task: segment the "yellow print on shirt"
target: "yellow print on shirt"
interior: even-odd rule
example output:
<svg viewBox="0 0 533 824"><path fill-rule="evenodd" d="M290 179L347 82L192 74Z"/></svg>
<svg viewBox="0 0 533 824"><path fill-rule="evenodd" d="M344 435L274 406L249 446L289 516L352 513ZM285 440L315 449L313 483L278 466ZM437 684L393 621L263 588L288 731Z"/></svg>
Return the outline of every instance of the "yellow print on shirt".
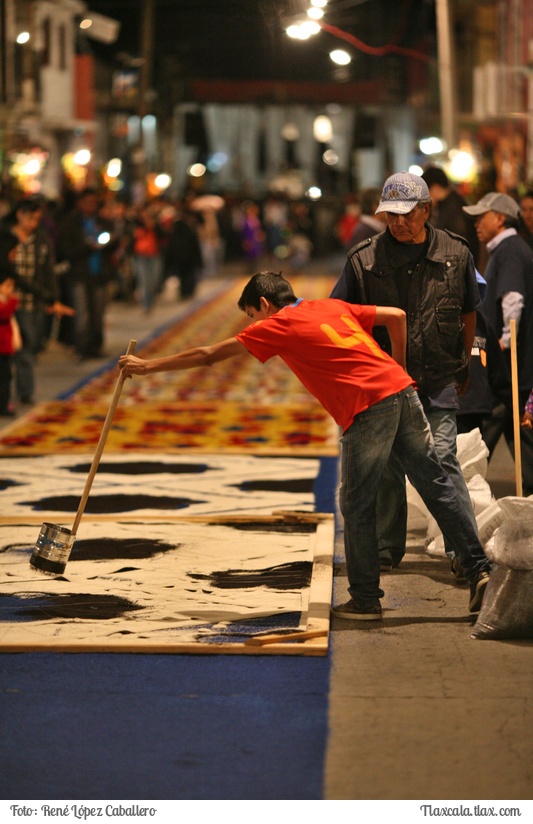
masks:
<svg viewBox="0 0 533 824"><path fill-rule="evenodd" d="M343 314L340 319L355 333L347 337L343 337L328 324L321 324L320 327L335 345L346 348L351 348L359 345L364 342L372 352L378 357L384 359L384 354L372 337L358 327L348 315Z"/></svg>

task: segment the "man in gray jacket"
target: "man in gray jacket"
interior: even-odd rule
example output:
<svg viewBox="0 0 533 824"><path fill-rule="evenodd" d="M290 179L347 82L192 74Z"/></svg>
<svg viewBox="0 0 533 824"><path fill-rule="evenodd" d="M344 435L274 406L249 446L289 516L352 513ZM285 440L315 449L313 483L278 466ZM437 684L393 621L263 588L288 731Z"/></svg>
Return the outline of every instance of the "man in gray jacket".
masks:
<svg viewBox="0 0 533 824"><path fill-rule="evenodd" d="M496 332L503 354L511 371L511 320L516 321L517 365L519 404L522 411L533 386L533 251L518 233L520 212L520 205L511 196L497 192L492 192L485 195L477 204L463 207L464 212L474 219L476 231L480 242L485 244L489 254L485 275L487 287L483 305L483 311ZM527 429L521 429L521 438L523 495L528 496L533 494L533 435ZM514 456L514 431L511 404L503 417L495 417L491 424L494 437L503 432L510 450Z"/></svg>
<svg viewBox="0 0 533 824"><path fill-rule="evenodd" d="M401 172L386 179L377 213L386 212L387 229L353 247L348 253L344 269L330 296L354 303L393 306L403 309L407 316L407 370L414 379L432 431L436 449L443 466L453 481L474 525L475 517L470 497L456 453L458 395L465 391L468 384L469 358L473 341L479 297L474 261L464 238L430 225L431 198L425 181L417 175ZM404 470L399 461L392 456L378 496L377 507L378 539L382 569L390 569L399 564L405 552L407 513ZM386 332L376 327L373 335L387 352L390 344ZM445 547L455 573L459 578L462 572L451 550Z"/></svg>

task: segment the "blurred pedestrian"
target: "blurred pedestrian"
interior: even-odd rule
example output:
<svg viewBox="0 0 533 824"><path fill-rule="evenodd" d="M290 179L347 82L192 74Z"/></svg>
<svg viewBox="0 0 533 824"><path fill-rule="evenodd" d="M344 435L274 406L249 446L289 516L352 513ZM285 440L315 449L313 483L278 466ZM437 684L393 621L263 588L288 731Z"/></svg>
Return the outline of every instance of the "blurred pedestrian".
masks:
<svg viewBox="0 0 533 824"><path fill-rule="evenodd" d="M437 228L451 231L466 239L475 261L478 263L479 249L479 242L472 223L466 216L462 207L468 205L468 201L459 193L456 187L452 185L445 171L441 167L431 166L423 172L422 177L427 184L432 202L432 208L429 218L429 223Z"/></svg>
<svg viewBox="0 0 533 824"><path fill-rule="evenodd" d="M354 229L350 239L349 248L368 238L385 230L387 224L386 213L382 212L375 214L381 199L381 189L377 187L369 187L361 191L360 196L361 213L359 221Z"/></svg>
<svg viewBox="0 0 533 824"><path fill-rule="evenodd" d="M14 236L9 237L6 232L0 239L0 417L12 417L16 414L11 399L11 393L13 362L14 355L21 345L20 332L15 315L19 302L15 295L15 276L10 257L18 242Z"/></svg>
<svg viewBox="0 0 533 824"><path fill-rule="evenodd" d="M265 235L260 216L260 209L259 204L252 201L245 201L242 206L243 211L243 215L241 227L241 241L243 253L246 263L247 271L251 272L256 270L265 250L264 245Z"/></svg>
<svg viewBox="0 0 533 824"><path fill-rule="evenodd" d="M343 251L347 252L353 244L352 240L353 234L360 220L362 208L353 196L348 196L345 200L343 213L338 220L335 229L336 234L340 242Z"/></svg>
<svg viewBox="0 0 533 824"><path fill-rule="evenodd" d="M529 189L520 197L520 212L521 222L518 227L518 233L533 250L533 190Z"/></svg>
<svg viewBox="0 0 533 824"><path fill-rule="evenodd" d="M55 256L52 240L43 225L45 202L39 195L19 200L5 226L13 234L17 242L13 250L13 266L16 277L16 288L19 301L16 317L21 337L21 345L17 350L14 357L16 395L22 404L34 404L35 384L35 357L43 349L49 333L45 324L47 313L58 317L74 314L73 309L64 305L59 299L59 289L55 269Z"/></svg>
<svg viewBox="0 0 533 824"><path fill-rule="evenodd" d="M187 206L198 215L197 229L201 247L203 264L202 275L207 278L217 277L219 267L225 255L224 239L221 234L218 216L219 210L224 207L224 200L217 195L202 195L198 198L190 198Z"/></svg>
<svg viewBox="0 0 533 824"><path fill-rule="evenodd" d="M272 194L268 196L263 205L263 226L265 234L265 250L272 264L287 257L289 228L288 230L289 211L287 202L285 197L280 194Z"/></svg>
<svg viewBox="0 0 533 824"><path fill-rule="evenodd" d="M87 187L77 195L75 206L62 220L58 228L58 253L61 260L68 262L68 271L63 275L66 294L66 302L75 309L73 336L73 343L79 357L84 359L104 356L104 337L105 331L104 320L109 298L108 286L114 276L109 247L111 236L110 226L103 222L99 212L100 203L96 190Z"/></svg>
<svg viewBox="0 0 533 824"><path fill-rule="evenodd" d="M292 203L289 212L289 262L293 271L300 271L308 264L312 254L314 246L313 239L314 229L313 220L308 205L303 201L297 201Z"/></svg>
<svg viewBox="0 0 533 824"><path fill-rule="evenodd" d="M135 221L128 198L118 197L113 203L111 211L111 232L112 238L110 250L115 278L115 290L114 299L129 302L134 301L134 290L135 280L133 270L133 237L135 226Z"/></svg>
<svg viewBox="0 0 533 824"><path fill-rule="evenodd" d="M161 285L163 269L163 259L161 247L161 229L158 222L157 216L149 204L140 207L137 217L137 224L133 232L133 259L136 282L140 292L140 302L146 314L152 310Z"/></svg>
<svg viewBox="0 0 533 824"><path fill-rule="evenodd" d="M177 276L180 286L180 297L184 299L192 297L196 291L203 264L202 252L198 234L196 217L182 207L178 205L175 218L169 232L168 240L165 252L165 277Z"/></svg>

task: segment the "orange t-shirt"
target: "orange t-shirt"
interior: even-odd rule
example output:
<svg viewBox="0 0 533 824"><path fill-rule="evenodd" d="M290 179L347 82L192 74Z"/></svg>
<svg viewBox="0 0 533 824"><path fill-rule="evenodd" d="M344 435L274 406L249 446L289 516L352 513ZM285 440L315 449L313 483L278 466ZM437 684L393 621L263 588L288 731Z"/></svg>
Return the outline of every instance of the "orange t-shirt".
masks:
<svg viewBox="0 0 533 824"><path fill-rule="evenodd" d="M134 232L134 253L142 257L154 257L158 255L159 251L159 242L155 230L144 228L146 227L137 227Z"/></svg>
<svg viewBox="0 0 533 824"><path fill-rule="evenodd" d="M305 386L320 402L344 431L351 425L355 416L379 401L414 384L413 380L388 354L383 351L371 336L376 314L376 307L352 304L337 299L301 300L282 309L271 317L253 323L235 337L262 363L275 355L280 356Z"/></svg>

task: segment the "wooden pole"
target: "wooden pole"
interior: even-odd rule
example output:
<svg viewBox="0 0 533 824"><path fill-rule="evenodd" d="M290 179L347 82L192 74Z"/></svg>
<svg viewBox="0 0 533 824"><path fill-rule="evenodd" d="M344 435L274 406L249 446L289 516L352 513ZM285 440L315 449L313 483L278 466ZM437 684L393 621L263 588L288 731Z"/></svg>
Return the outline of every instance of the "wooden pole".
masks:
<svg viewBox="0 0 533 824"><path fill-rule="evenodd" d="M516 485L516 493L520 498L523 494L522 485L521 450L520 431L520 412L518 382L517 357L516 319L510 320L511 346L511 366L512 388L513 412L514 438L514 454Z"/></svg>
<svg viewBox="0 0 533 824"><path fill-rule="evenodd" d="M101 433L97 447L86 482L71 532L75 536L85 509L94 478L97 471L102 454L118 403L125 379L124 371L121 370ZM126 354L133 354L136 344L136 340L130 340Z"/></svg>

